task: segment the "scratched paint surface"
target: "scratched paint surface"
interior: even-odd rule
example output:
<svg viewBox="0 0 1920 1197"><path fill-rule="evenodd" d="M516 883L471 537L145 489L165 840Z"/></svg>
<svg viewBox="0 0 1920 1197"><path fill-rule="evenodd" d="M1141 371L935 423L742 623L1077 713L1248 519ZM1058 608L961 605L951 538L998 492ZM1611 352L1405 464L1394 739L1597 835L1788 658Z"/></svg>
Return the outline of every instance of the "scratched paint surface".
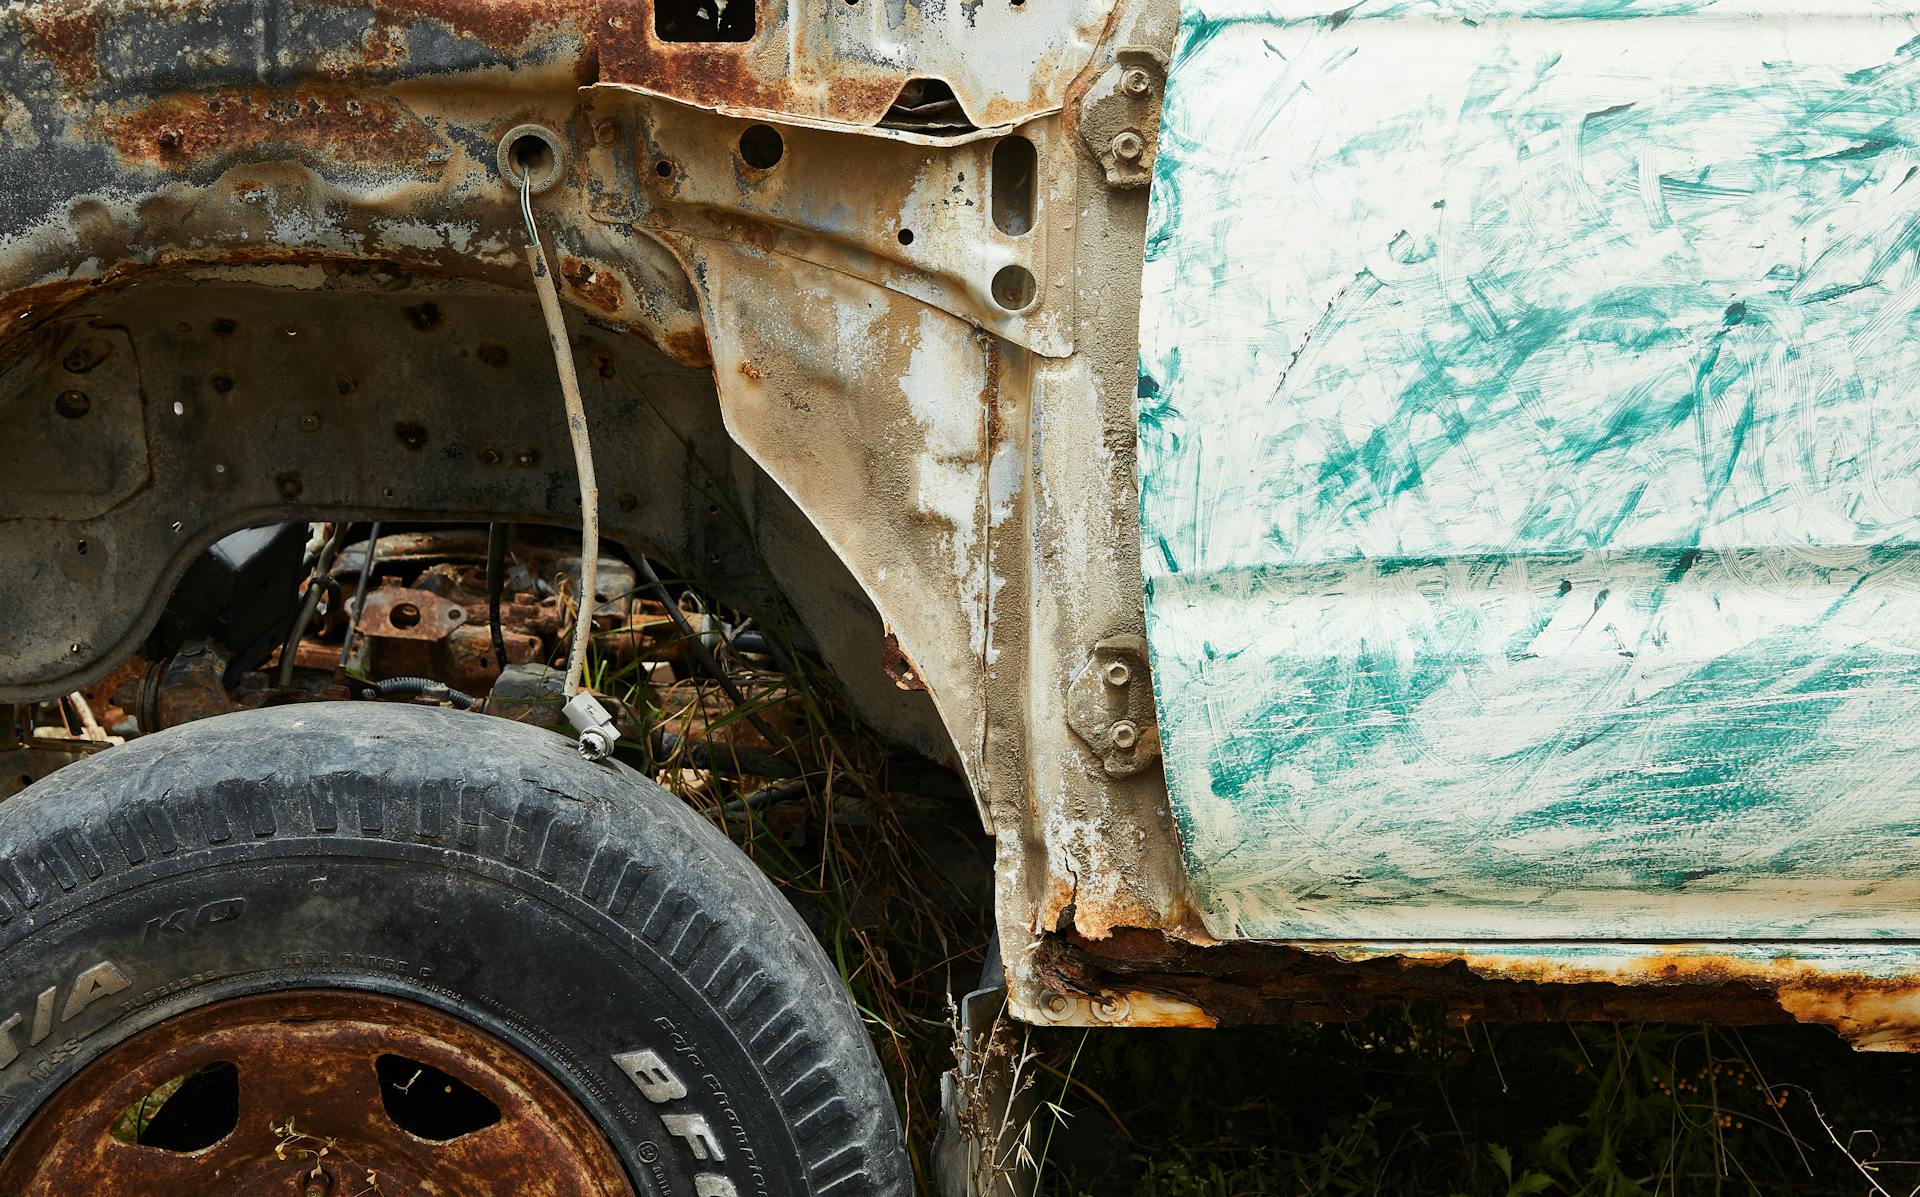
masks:
<svg viewBox="0 0 1920 1197"><path fill-rule="evenodd" d="M1171 68L1147 246L1138 427L1148 615L1170 788L1203 918L1216 936L1272 938L1821 938L1920 934L1920 119L1920 21L1861 3L1808 12L1772 2L1634 4L1633 0L1332 6L1305 0L1192 0Z"/></svg>

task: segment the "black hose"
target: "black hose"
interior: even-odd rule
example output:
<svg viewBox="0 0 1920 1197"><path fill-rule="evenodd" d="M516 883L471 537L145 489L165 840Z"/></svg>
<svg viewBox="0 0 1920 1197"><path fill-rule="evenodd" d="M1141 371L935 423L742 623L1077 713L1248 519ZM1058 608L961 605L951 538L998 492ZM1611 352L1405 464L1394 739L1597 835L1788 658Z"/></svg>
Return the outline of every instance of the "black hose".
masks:
<svg viewBox="0 0 1920 1197"><path fill-rule="evenodd" d="M736 707L741 708L748 723L765 738L769 745L777 746L781 741L757 714L747 709L748 701L722 668L699 635L691 626L676 600L667 590L648 559L636 553L633 560L638 577L655 599L664 606L679 635L699 667L717 682Z"/></svg>
<svg viewBox="0 0 1920 1197"><path fill-rule="evenodd" d="M462 710L469 710L478 706L481 700L433 679L409 676L403 676L377 681L372 687L374 694L381 698L408 697L420 696L445 701Z"/></svg>
<svg viewBox="0 0 1920 1197"><path fill-rule="evenodd" d="M508 667L508 662L501 621L501 601L505 578L505 557L512 526L499 523L489 523L488 530L485 583L487 592L489 625L492 645L499 669L503 671Z"/></svg>
<svg viewBox="0 0 1920 1197"><path fill-rule="evenodd" d="M727 775L741 775L783 779L798 777L803 771L791 762L763 753L712 740L679 736L656 727L652 733L656 757L669 758L680 752L691 764Z"/></svg>
<svg viewBox="0 0 1920 1197"><path fill-rule="evenodd" d="M358 629L358 622L374 567L382 525L379 520L372 523L351 608L347 612L348 618L339 665L344 670L350 658L354 637Z"/></svg>

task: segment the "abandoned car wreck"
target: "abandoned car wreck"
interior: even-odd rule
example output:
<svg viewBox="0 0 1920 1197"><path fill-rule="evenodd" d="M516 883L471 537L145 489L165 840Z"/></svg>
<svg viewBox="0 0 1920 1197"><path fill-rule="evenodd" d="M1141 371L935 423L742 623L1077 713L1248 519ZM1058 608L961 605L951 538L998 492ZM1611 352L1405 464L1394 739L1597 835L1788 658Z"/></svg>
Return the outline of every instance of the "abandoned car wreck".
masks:
<svg viewBox="0 0 1920 1197"><path fill-rule="evenodd" d="M915 1184L880 1063L838 975L789 903L723 835L625 761L634 746L780 783L802 778L736 687L726 729L636 718L602 684L610 674L730 685L728 661L818 670L926 789L958 800L990 841L995 968L964 1007L968 1022L1154 1028L1353 1018L1378 1001L1437 1001L1455 1018L1821 1023L1864 1050L1920 1046L1912 712L1920 422L1911 411L1920 195L1880 153L1889 114L1912 111L1916 18L1863 4L1791 42L1768 0L1603 5L1467 0L1351 7L1282 0L24 0L0 12L0 1193L294 1191L289 1135L318 1135L415 1184L561 1194L902 1194ZM232 1087L235 1129L188 1151L106 1133L132 1101L181 1076ZM403 1064L479 1111L447 1135L391 1104ZM950 1192L1001 1191L963 1162Z"/></svg>

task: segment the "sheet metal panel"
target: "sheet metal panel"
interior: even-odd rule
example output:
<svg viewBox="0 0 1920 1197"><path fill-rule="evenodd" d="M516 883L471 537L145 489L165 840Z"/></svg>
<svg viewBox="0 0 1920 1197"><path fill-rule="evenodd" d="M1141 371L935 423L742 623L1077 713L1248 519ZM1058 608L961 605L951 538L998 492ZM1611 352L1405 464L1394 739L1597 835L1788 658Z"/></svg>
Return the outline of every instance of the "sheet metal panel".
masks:
<svg viewBox="0 0 1920 1197"><path fill-rule="evenodd" d="M1920 155L1920 21L1887 6L1604 2L1357 4L1202 0L1187 6L1171 72L1146 245L1139 420L1145 586L1169 785L1204 922L1217 937L1639 939L1912 936L1919 929L1920 567L1912 550L1920 519Z"/></svg>

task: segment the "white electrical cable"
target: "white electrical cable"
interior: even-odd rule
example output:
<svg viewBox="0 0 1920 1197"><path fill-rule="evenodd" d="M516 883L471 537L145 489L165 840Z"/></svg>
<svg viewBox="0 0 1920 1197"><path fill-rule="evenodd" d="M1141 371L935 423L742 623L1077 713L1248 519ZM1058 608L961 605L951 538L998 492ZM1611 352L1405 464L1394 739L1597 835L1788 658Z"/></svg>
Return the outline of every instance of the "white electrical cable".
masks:
<svg viewBox="0 0 1920 1197"><path fill-rule="evenodd" d="M577 620L569 654L564 693L570 698L582 692L582 683L596 600L598 551L598 495L587 422L562 311L534 219L531 201L531 168L521 162L519 189L521 209L529 237L527 256L554 357L565 404L568 428L579 481L582 530L582 541Z"/></svg>

